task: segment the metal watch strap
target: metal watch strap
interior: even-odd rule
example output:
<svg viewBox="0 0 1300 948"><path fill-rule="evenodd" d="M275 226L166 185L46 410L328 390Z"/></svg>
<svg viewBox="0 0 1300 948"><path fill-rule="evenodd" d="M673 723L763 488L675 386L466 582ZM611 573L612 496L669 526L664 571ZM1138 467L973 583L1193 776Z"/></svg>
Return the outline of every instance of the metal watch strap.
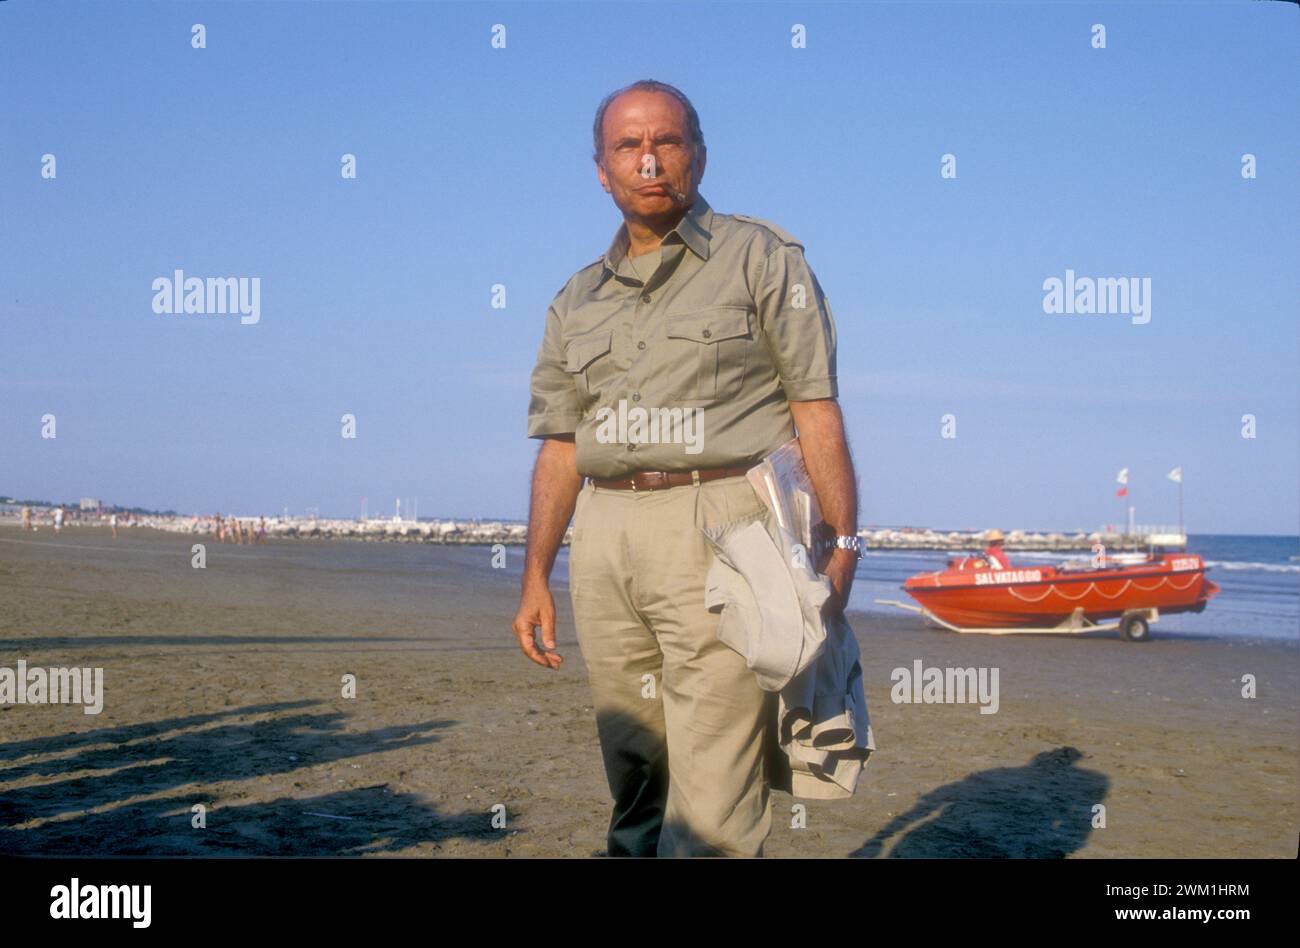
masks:
<svg viewBox="0 0 1300 948"><path fill-rule="evenodd" d="M854 536L837 535L834 539L834 547L838 549L845 549L852 550L856 555L858 559L862 559L864 555L860 536Z"/></svg>

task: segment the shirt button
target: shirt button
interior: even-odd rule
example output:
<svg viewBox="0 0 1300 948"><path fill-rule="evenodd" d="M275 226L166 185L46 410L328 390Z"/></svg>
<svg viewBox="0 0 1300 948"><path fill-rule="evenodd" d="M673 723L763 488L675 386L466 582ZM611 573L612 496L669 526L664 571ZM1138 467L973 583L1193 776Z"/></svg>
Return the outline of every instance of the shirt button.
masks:
<svg viewBox="0 0 1300 948"><path fill-rule="evenodd" d="M702 336L707 339L707 338L711 338L711 330L706 329L702 332Z"/></svg>
<svg viewBox="0 0 1300 948"><path fill-rule="evenodd" d="M639 402L641 398L640 394L635 392L632 397L634 402Z"/></svg>
<svg viewBox="0 0 1300 948"><path fill-rule="evenodd" d="M637 345L639 350L643 350L646 348L646 344L644 341L640 341Z"/></svg>
<svg viewBox="0 0 1300 948"><path fill-rule="evenodd" d="M651 303L651 294L647 293L641 296L641 301L645 303Z"/></svg>

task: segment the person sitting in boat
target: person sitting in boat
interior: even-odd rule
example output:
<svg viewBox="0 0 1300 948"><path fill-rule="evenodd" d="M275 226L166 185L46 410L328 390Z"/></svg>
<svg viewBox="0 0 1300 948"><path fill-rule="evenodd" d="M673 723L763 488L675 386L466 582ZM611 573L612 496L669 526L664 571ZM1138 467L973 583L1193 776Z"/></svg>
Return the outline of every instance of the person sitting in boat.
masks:
<svg viewBox="0 0 1300 948"><path fill-rule="evenodd" d="M1003 547L1004 535L1001 530L995 528L987 533L988 544L983 552L993 568L1005 570L1010 569L1011 565Z"/></svg>

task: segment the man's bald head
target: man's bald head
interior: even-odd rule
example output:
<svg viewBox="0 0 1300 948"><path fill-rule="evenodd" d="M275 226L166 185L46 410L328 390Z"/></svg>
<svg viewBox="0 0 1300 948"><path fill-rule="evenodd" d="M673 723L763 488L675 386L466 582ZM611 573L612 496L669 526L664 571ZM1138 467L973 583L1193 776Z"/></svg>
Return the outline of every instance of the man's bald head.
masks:
<svg viewBox="0 0 1300 948"><path fill-rule="evenodd" d="M697 111L686 95L675 87L669 84L653 80L640 80L608 94L601 102L597 109L593 126L593 160L599 164L603 160L605 144L605 119L610 106L621 96L631 92L654 92L669 95L678 102L685 116L685 127L691 146L697 154L705 147L704 139Z"/></svg>
<svg viewBox="0 0 1300 948"><path fill-rule="evenodd" d="M673 86L645 79L607 96L598 110L593 131L597 178L632 227L647 229L660 236L675 225L695 201L707 161L707 154L695 109L684 95Z"/></svg>

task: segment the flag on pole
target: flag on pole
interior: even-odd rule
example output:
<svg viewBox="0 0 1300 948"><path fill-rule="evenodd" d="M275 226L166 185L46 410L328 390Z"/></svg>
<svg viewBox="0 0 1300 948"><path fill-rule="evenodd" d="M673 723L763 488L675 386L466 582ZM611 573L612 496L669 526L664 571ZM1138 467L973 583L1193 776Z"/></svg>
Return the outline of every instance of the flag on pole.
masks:
<svg viewBox="0 0 1300 948"><path fill-rule="evenodd" d="M1124 468L1117 474L1117 483L1124 485L1116 492L1116 496L1122 497L1127 495L1128 472L1128 468Z"/></svg>
<svg viewBox="0 0 1300 948"><path fill-rule="evenodd" d="M1182 469L1180 465L1169 472L1167 476L1171 481L1181 483L1182 479Z"/></svg>

